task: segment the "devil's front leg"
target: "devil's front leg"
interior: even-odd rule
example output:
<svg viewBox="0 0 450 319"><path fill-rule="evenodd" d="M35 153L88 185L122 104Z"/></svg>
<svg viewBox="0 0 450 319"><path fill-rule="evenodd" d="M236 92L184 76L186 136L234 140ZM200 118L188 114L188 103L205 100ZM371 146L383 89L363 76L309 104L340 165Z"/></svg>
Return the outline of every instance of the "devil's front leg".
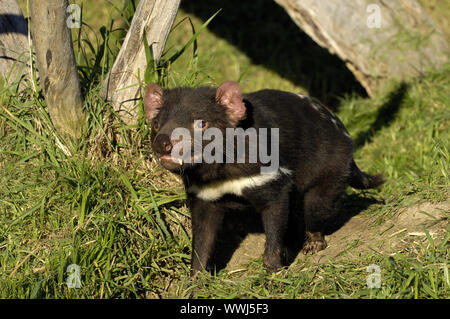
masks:
<svg viewBox="0 0 450 319"><path fill-rule="evenodd" d="M263 258L264 266L271 271L275 271L284 266L283 259L284 243L289 216L289 207L290 185L284 185L282 186L277 183L268 189L263 189L252 196L252 201L255 208L260 211L266 238L265 248ZM274 188L279 190L274 197Z"/></svg>
<svg viewBox="0 0 450 319"><path fill-rule="evenodd" d="M206 269L209 260L213 250L217 233L222 222L224 213L222 208L217 203L202 200L198 198L190 198L190 205L192 225L192 233L193 237L192 246L191 275L194 275L198 272Z"/></svg>

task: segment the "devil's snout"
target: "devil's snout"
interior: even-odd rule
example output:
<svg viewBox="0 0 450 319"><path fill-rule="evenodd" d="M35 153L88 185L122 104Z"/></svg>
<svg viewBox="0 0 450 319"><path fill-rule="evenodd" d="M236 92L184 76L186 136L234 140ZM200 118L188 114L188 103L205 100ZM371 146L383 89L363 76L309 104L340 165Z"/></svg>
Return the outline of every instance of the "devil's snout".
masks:
<svg viewBox="0 0 450 319"><path fill-rule="evenodd" d="M170 153L172 149L172 144L170 138L167 134L161 134L157 135L154 142L153 149L159 154L163 155L170 154Z"/></svg>

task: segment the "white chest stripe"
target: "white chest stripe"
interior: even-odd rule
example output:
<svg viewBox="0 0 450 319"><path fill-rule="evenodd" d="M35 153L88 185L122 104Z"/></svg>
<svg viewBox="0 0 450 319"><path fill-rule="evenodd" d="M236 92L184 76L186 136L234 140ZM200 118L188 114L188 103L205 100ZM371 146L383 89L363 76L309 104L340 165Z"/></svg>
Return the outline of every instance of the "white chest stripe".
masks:
<svg viewBox="0 0 450 319"><path fill-rule="evenodd" d="M290 175L292 172L288 169L284 168L280 168L277 172L266 174L262 174L246 177L244 177L228 180L221 182L216 182L206 185L200 187L196 185L191 186L188 191L196 194L196 196L204 200L211 201L217 200L226 194L233 194L238 196L242 196L242 192L246 189L261 186L277 179L283 174Z"/></svg>

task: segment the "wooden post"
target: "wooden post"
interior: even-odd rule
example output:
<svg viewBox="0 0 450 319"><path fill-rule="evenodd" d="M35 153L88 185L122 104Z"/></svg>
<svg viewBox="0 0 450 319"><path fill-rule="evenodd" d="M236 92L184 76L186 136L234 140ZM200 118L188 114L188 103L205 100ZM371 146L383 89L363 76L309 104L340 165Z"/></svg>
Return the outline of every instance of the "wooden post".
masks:
<svg viewBox="0 0 450 319"><path fill-rule="evenodd" d="M67 21L68 15L66 11L68 6L68 0L31 0L30 3L33 39L36 53L37 63L40 76L40 82L47 104L48 109L53 123L59 132L67 134L73 138L78 137L82 130L84 122L84 116L82 110L82 100L70 29L68 28Z"/></svg>
<svg viewBox="0 0 450 319"><path fill-rule="evenodd" d="M28 78L29 80L27 63L30 59L29 46L27 38L28 34L28 28L21 9L16 0L0 0L0 73L7 83L10 84L19 83L19 90L25 87L24 78Z"/></svg>
<svg viewBox="0 0 450 319"><path fill-rule="evenodd" d="M144 75L147 63L146 61L143 37L145 32L155 60L159 61L172 25L177 13L180 2L180 0L141 0L137 8L130 27L120 51L110 72L105 80L104 84L103 97L111 103L114 109L126 123L136 123L138 114L136 107L140 97L140 85L139 80L143 80ZM140 73L140 79L137 77Z"/></svg>

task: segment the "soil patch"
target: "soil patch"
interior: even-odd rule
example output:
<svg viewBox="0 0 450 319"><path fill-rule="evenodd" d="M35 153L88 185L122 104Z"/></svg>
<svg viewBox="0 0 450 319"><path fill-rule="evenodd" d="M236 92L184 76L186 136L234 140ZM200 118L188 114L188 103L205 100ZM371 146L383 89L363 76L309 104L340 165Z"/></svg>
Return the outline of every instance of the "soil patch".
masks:
<svg viewBox="0 0 450 319"><path fill-rule="evenodd" d="M407 248L409 241L426 237L425 229L433 237L444 233L449 223L450 200L438 203L424 202L401 210L391 219L379 225L376 224L376 217L358 215L351 218L340 228L326 236L327 248L311 257L317 263L327 262L331 259L336 261L343 257L348 258L357 257L370 251L382 254L392 254ZM265 237L263 233L248 233L240 242L232 254L225 268L230 271L236 271L240 269L245 269L246 265L253 260L261 258L264 250ZM301 251L294 260L303 260L307 258Z"/></svg>

